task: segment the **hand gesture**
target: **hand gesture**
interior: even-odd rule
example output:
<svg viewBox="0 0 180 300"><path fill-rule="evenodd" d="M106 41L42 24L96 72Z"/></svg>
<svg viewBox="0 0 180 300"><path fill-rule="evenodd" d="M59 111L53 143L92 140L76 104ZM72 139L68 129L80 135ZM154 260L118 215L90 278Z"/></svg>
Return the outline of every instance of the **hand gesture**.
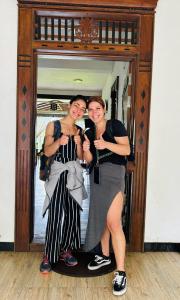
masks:
<svg viewBox="0 0 180 300"><path fill-rule="evenodd" d="M60 145L66 145L68 143L69 139L69 137L67 135L63 134L59 139Z"/></svg>
<svg viewBox="0 0 180 300"><path fill-rule="evenodd" d="M84 135L85 141L83 143L83 150L84 152L89 151L90 147L90 142L85 133Z"/></svg>
<svg viewBox="0 0 180 300"><path fill-rule="evenodd" d="M81 143L81 138L79 134L80 133L80 129L78 129L76 135L74 135L74 141L76 145L80 145Z"/></svg>
<svg viewBox="0 0 180 300"><path fill-rule="evenodd" d="M103 139L102 134L101 134L99 139L94 141L95 148L99 150L102 150L106 148L106 144L107 142Z"/></svg>

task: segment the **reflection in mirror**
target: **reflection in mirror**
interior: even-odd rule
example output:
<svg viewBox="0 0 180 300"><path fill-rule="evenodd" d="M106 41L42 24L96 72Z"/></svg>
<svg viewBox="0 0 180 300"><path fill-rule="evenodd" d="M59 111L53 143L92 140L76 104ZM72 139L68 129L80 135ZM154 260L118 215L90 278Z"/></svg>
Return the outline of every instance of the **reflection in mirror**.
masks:
<svg viewBox="0 0 180 300"><path fill-rule="evenodd" d="M116 118L122 121L125 125L128 131L129 136L133 139L134 125L134 113L132 110L130 90L131 83L130 62L96 60L91 58L77 57L43 55L39 55L38 59L36 115L35 144L36 157L35 172L35 188L34 205L35 209L34 214L34 242L44 242L47 217L42 218L42 208L45 195L44 182L39 179L40 158L42 147L44 141L45 129L48 123L53 120L61 119L67 112L69 100L75 95L80 94L88 97L93 95L102 97L106 103L106 115L107 119ZM84 245L88 216L89 198L84 201L83 208L81 215L81 241ZM125 223L124 227L127 236L128 236L130 212L130 199L127 205L125 205L124 213ZM91 125L86 113L83 119L78 121L78 125L85 129ZM84 178L87 191L89 192L89 176L84 169ZM126 186L126 195L127 193L127 185L131 194L132 185L128 178Z"/></svg>

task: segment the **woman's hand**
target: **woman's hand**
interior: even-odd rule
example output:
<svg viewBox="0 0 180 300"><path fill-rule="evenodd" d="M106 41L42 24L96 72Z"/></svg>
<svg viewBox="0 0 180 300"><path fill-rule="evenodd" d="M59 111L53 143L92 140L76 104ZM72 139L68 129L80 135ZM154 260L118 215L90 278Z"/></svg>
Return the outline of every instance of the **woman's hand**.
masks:
<svg viewBox="0 0 180 300"><path fill-rule="evenodd" d="M59 142L60 147L62 145L66 145L68 143L69 139L70 138L66 135L64 133L59 139L58 138Z"/></svg>
<svg viewBox="0 0 180 300"><path fill-rule="evenodd" d="M94 139L94 144L96 149L100 150L104 150L106 148L107 144L107 143L103 138L101 133L100 138L101 139L95 140Z"/></svg>
<svg viewBox="0 0 180 300"><path fill-rule="evenodd" d="M80 132L80 128L79 130L78 128L77 133L78 134L74 135L74 141L76 145L81 145L81 138L79 134Z"/></svg>
<svg viewBox="0 0 180 300"><path fill-rule="evenodd" d="M90 142L86 135L84 133L85 141L83 143L83 151L86 152L90 150Z"/></svg>

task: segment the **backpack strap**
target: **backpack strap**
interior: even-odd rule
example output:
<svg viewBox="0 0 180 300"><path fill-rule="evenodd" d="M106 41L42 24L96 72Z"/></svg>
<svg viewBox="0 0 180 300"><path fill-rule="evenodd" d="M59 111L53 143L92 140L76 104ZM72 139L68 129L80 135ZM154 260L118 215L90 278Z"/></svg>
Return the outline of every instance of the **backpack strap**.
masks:
<svg viewBox="0 0 180 300"><path fill-rule="evenodd" d="M114 139L113 131L112 124L112 120L107 120L106 133L107 131L108 136L112 139Z"/></svg>
<svg viewBox="0 0 180 300"><path fill-rule="evenodd" d="M61 124L59 120L55 120L54 123L54 136L53 134L54 140L56 140L60 137L61 133Z"/></svg>

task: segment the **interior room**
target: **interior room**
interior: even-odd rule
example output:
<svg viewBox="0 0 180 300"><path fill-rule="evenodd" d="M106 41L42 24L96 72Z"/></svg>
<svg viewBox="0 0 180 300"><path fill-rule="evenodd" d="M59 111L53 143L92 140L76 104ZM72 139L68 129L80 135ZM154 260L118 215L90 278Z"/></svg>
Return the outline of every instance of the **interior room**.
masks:
<svg viewBox="0 0 180 300"><path fill-rule="evenodd" d="M23 0L8 0L0 2L1 17L0 22L1 34L0 61L1 103L0 134L1 138L0 161L0 300L42 300L57 300L62 299L85 300L115 299L112 282L119 283L120 287L127 283L122 299L143 300L175 300L180 299L180 217L179 184L180 120L179 116L180 106L179 72L180 34L180 0L110 0ZM44 195L44 182L39 180L39 169L40 157L46 124L51 120L63 117L71 97L80 93L88 97L92 95L102 95L106 105L108 119L117 118L123 122L129 135L133 161L129 161L126 176L126 200L123 213L123 229L127 240L125 270L128 281L124 280L124 273L119 273L118 266L112 263L107 273L102 267L96 277L91 272L85 259L83 267L87 274L82 274L78 265L71 269L62 261L57 265L64 265L63 272L54 269L47 274L41 274L40 269L43 253L46 219L42 219L42 199ZM84 203L81 237L83 242L85 234L89 203L89 196ZM85 129L87 125L87 114L79 124ZM81 249L76 253L78 260L85 257ZM89 188L89 177L84 170L87 191Z"/></svg>
<svg viewBox="0 0 180 300"><path fill-rule="evenodd" d="M116 118L122 121L130 131L130 119L128 120L131 108L131 97L128 93L128 88L131 83L131 75L129 71L129 62L117 61L110 61L96 60L89 58L85 58L77 57L77 58L54 55L40 55L38 56L36 113L35 142L35 160L34 199L31 200L34 202L34 233L33 242L44 244L44 239L47 220L47 215L42 219L42 209L45 196L44 182L39 179L40 155L42 145L44 141L45 131L48 122L61 118L67 114L68 104L71 98L75 95L79 94L87 97L94 96L102 96L106 104L106 119ZM89 198L83 202L83 210L81 214L81 238L82 246L84 243L88 218ZM128 193L127 197L129 197L124 212L124 226L128 237L130 217L130 205L131 199L130 190L132 189L130 185L130 175L127 177ZM85 130L88 125L86 125L88 117L86 112L84 119L80 120L77 124ZM89 176L85 169L84 176L86 189L89 191Z"/></svg>

